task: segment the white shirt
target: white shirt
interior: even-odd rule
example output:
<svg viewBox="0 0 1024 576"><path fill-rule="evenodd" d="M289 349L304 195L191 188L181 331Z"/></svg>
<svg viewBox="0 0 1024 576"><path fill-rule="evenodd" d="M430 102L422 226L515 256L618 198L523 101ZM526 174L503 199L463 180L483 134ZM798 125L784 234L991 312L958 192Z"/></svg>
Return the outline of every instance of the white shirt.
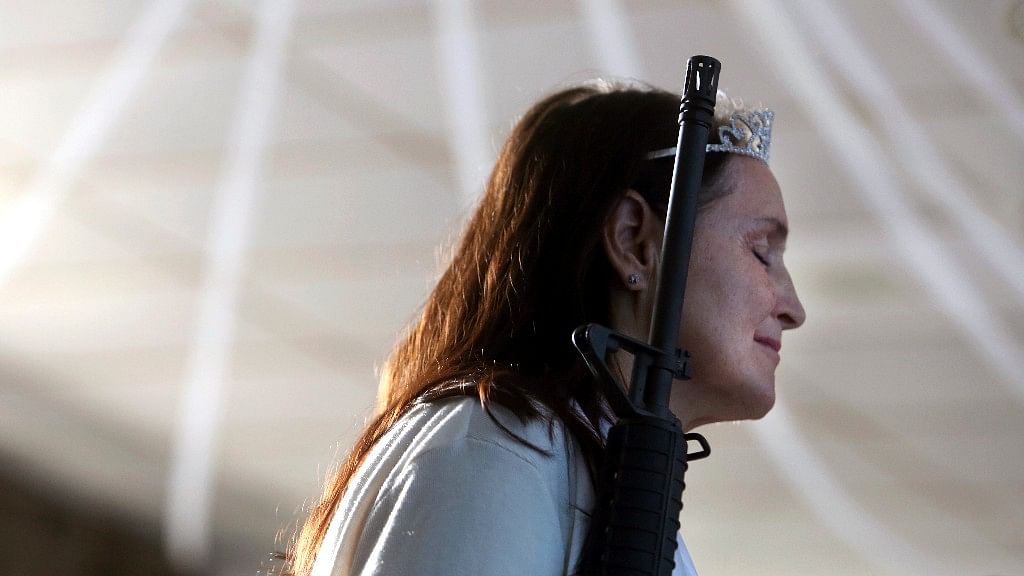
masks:
<svg viewBox="0 0 1024 576"><path fill-rule="evenodd" d="M392 427L373 448L353 478L333 517L313 567L312 576L450 575L455 576L562 576L576 573L594 501L593 486L579 447L558 421L549 430L548 422L536 419L524 423L503 407L491 404L491 413L507 428L547 454L513 439L488 416L476 398L460 397L415 406ZM673 576L697 576L688 553L680 537Z"/></svg>

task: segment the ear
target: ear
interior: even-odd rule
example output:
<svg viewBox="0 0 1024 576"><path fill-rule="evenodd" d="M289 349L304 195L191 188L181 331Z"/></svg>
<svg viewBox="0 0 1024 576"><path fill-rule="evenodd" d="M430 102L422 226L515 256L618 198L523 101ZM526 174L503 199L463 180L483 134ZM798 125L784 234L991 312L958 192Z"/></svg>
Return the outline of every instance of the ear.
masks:
<svg viewBox="0 0 1024 576"><path fill-rule="evenodd" d="M629 189L616 203L605 222L603 232L603 243L614 275L618 277L625 289L636 291L649 288L656 275L662 232L662 222L644 198L634 190ZM636 282L630 283L630 275L635 275Z"/></svg>

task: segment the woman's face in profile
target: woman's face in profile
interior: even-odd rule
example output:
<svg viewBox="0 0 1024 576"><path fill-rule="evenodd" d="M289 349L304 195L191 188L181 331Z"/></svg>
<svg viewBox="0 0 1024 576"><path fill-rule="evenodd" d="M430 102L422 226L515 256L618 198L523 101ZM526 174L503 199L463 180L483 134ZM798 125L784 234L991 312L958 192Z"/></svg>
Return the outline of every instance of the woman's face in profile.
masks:
<svg viewBox="0 0 1024 576"><path fill-rule="evenodd" d="M730 157L725 166L725 185L732 187L730 193L712 203L699 217L695 234L684 308L682 346L693 355L693 381L676 383L672 400L689 428L710 422L759 418L766 414L775 402L774 373L780 359L783 330L799 327L805 321L805 314L783 260L788 222L779 186L767 165L755 159L739 155Z"/></svg>

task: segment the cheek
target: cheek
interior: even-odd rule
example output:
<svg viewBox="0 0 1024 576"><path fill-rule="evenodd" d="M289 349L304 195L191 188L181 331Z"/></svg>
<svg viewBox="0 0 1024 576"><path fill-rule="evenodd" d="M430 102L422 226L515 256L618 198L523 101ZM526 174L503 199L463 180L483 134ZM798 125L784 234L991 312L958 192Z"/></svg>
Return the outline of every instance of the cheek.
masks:
<svg viewBox="0 0 1024 576"><path fill-rule="evenodd" d="M717 356L721 355L721 350L733 336L732 327L738 324L741 317L745 290L713 266L700 266L691 269L684 309L682 336L685 343L695 354L699 349L704 356L712 355Z"/></svg>
<svg viewBox="0 0 1024 576"><path fill-rule="evenodd" d="M691 349L702 348L704 353L720 361L738 351L745 350L745 345L751 342L755 331L770 316L774 306L774 294L770 277L758 263L750 264L738 257L727 261L723 259L712 263L705 261L691 269L690 276L692 282L688 287L684 312L683 335Z"/></svg>
<svg viewBox="0 0 1024 576"><path fill-rule="evenodd" d="M769 316L775 305L775 293L773 281L768 269L754 258L744 251L731 261L733 265L722 273L720 290L728 295L728 306L732 318L737 321L748 320L759 324Z"/></svg>
<svg viewBox="0 0 1024 576"><path fill-rule="evenodd" d="M759 322L764 320L770 316L772 311L775 307L775 292L773 283L770 277L764 269L760 269L751 284L748 296L748 307L755 320Z"/></svg>
<svg viewBox="0 0 1024 576"><path fill-rule="evenodd" d="M758 263L745 262L742 258L735 258L728 262L728 266L718 266L708 272L706 278L710 281L705 289L710 298L708 304L712 308L714 315L723 330L746 329L752 321L758 323L767 316L772 308L774 300L770 277Z"/></svg>

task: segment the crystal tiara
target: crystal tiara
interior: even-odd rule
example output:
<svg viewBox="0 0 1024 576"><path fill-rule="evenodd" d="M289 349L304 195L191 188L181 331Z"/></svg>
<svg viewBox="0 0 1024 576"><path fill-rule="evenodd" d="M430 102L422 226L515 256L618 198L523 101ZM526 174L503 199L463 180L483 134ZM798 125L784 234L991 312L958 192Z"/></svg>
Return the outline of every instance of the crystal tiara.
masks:
<svg viewBox="0 0 1024 576"><path fill-rule="evenodd" d="M720 125L718 129L720 144L709 144L705 147L707 152L721 152L739 154L749 156L768 164L772 122L774 117L774 111L765 109L746 112L736 112L731 115L729 123ZM647 155L647 159L655 159L675 155L678 148L673 147L653 151Z"/></svg>

